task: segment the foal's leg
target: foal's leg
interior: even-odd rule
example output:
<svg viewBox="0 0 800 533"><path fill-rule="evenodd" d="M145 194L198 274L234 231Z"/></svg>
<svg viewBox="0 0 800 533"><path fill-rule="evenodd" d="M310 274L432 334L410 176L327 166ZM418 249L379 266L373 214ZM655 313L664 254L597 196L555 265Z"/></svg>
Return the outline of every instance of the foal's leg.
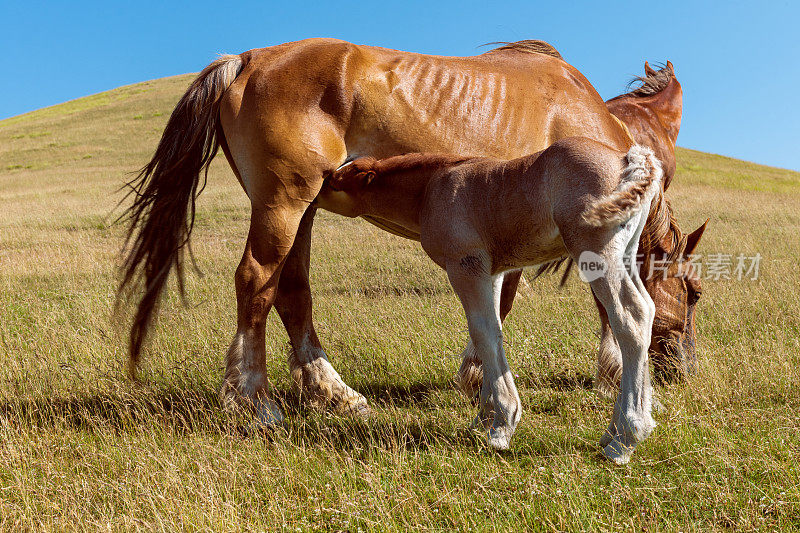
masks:
<svg viewBox="0 0 800 533"><path fill-rule="evenodd" d="M597 370L595 382L595 388L605 395L612 397L617 392L622 372L622 355L618 344L613 335L608 316L605 309L592 291L593 297L600 316L601 326L601 337L597 361Z"/></svg>
<svg viewBox="0 0 800 533"><path fill-rule="evenodd" d="M591 283L596 296L607 312L611 328L621 350L623 366L619 392L614 409L614 416L607 432L601 440L604 454L618 464L623 464L628 462L637 444L648 436L655 426L651 413L651 402L652 388L650 384L647 352L650 342L654 306L648 294L641 293L631 273L620 271L619 275L610 274Z"/></svg>
<svg viewBox="0 0 800 533"><path fill-rule="evenodd" d="M474 423L489 427L488 438L489 445L497 449L507 449L521 415L521 402L503 348L499 307L502 276L491 276L487 268L478 257L470 256L447 266L448 276L455 291L458 295L466 313L471 341L483 367L483 377L479 403L479 412Z"/></svg>
<svg viewBox="0 0 800 533"><path fill-rule="evenodd" d="M280 277L275 305L289 336L292 347L289 362L290 370L296 386L302 395L316 405L326 405L341 413L368 414L369 409L365 398L346 385L329 361L316 334L312 319L312 301L309 280L311 233L316 208L312 205L304 214L293 246L287 258Z"/></svg>
<svg viewBox="0 0 800 533"><path fill-rule="evenodd" d="M474 398L480 390L483 377L483 372L480 360L470 339L461 355L462 362L455 379L458 389L469 398ZM499 313L501 322L503 322L512 309L513 303L523 271L519 270L505 272L502 276L502 288L499 303Z"/></svg>
<svg viewBox="0 0 800 533"><path fill-rule="evenodd" d="M622 372L622 357L618 344L614 338L605 309L592 293L601 319L601 339L598 353L595 386L602 393L612 397L618 389L620 377ZM474 398L480 388L483 375L481 364L471 340L462 353L462 362L455 379L457 388L468 397ZM500 316L503 323L511 310L523 270L505 272L500 304Z"/></svg>

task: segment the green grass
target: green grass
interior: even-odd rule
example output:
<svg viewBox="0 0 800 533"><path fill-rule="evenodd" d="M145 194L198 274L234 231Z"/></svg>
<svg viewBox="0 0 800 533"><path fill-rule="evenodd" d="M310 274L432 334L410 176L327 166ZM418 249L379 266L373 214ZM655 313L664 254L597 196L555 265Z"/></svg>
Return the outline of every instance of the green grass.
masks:
<svg viewBox="0 0 800 533"><path fill-rule="evenodd" d="M309 409L293 394L286 366L287 340L277 316L269 316L267 339L270 380L289 417L285 429L271 434L243 434L245 420L221 411L217 397L225 351L234 332L235 306L232 279L248 227L247 201L222 157L213 163L207 191L200 199L194 249L204 276L190 279L189 308L171 291L144 360L144 384L135 386L124 377L125 318L113 316L114 268L124 229L112 224L120 185L151 156L170 111L191 77L181 76L126 87L0 121L0 530L124 530L383 529L656 530L800 529L800 360L800 174L683 149L670 195L685 231L712 218L699 252L762 253L759 281L706 281L698 314L700 370L691 383L657 390L665 409L656 415L659 425L626 468L602 460L596 443L611 414L611 402L590 390L598 323L588 289L574 278L559 292L556 279L540 279L521 293L506 328L506 345L523 400L524 416L508 453L494 453L468 427L475 410L450 384L466 334L465 320L444 276L413 243L385 234L365 223L321 213L315 226L312 274L318 332L343 379L367 396L377 414L369 421L356 421Z"/></svg>

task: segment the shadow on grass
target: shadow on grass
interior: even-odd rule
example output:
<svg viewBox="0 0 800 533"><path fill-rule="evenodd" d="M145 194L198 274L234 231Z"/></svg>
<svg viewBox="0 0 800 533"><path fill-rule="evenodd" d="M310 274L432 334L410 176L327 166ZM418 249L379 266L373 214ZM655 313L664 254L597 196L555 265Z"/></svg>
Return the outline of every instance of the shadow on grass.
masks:
<svg viewBox="0 0 800 533"><path fill-rule="evenodd" d="M425 382L405 385L400 385L389 383L371 383L356 387L357 391L366 397L370 403L381 405L403 406L407 407L411 406L428 405L432 403L433 397L441 393L454 391L454 384L447 382Z"/></svg>
<svg viewBox="0 0 800 533"><path fill-rule="evenodd" d="M27 424L38 427L49 427L66 426L78 429L124 431L140 425L153 424L166 419L175 422L174 426L192 430L201 420L206 424L212 421L211 415L221 410L216 392L209 389L196 389L190 390L174 389L138 390L132 387L130 392L101 394L68 398L45 398L12 400L0 404L0 415L8 426Z"/></svg>
<svg viewBox="0 0 800 533"><path fill-rule="evenodd" d="M388 297L428 297L451 293L449 286L440 287L434 286L419 286L411 285L407 286L385 285L374 285L353 288L341 287L330 288L322 292L336 295L361 296L370 299L376 299Z"/></svg>
<svg viewBox="0 0 800 533"><path fill-rule="evenodd" d="M66 398L23 398L0 403L0 416L12 423L24 421L38 426L47 426L56 424L77 427L90 426L103 422L119 427L144 421L152 421L154 416L163 416L185 421L187 426L191 426L193 421L219 418L224 412L216 389L196 384L181 388L145 384L131 386L124 391ZM443 391L452 391L453 387L448 383L421 383L401 386L392 384L370 384L358 389L373 404L382 406L413 407L430 402L433 395ZM291 413L307 414L315 411L293 390L273 390L273 397L286 410Z"/></svg>
<svg viewBox="0 0 800 533"><path fill-rule="evenodd" d="M591 390L593 386L594 377L584 374L577 373L573 371L561 371L561 372L544 376L535 380L539 382L542 386L561 391L578 390Z"/></svg>
<svg viewBox="0 0 800 533"><path fill-rule="evenodd" d="M287 415L287 422L278 430L253 427L252 414L245 412L233 413L223 410L216 390L198 384L186 389L147 385L117 392L69 398L47 398L10 400L0 404L0 426L7 428L21 427L46 428L66 427L97 434L119 434L157 429L175 434L203 433L238 438L262 438L271 443L317 447L334 451L349 451L376 448L393 450L404 449L455 448L488 452L482 432L468 429L475 410L464 400L459 400L450 382L432 382L400 386L391 384L370 384L359 389L376 409L373 415L365 418L334 415L327 411L311 408L293 391L275 390L273 396ZM530 443L512 453L519 455L547 455L553 453L544 441ZM528 406L528 412L552 412L552 406ZM454 393L448 398L436 398L443 392Z"/></svg>

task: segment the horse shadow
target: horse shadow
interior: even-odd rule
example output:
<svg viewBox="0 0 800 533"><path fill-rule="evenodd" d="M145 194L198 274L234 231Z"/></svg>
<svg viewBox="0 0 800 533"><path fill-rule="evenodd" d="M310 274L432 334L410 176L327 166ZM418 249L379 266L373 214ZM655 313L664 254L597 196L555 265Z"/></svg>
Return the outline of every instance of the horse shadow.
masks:
<svg viewBox="0 0 800 533"><path fill-rule="evenodd" d="M0 421L4 426L25 425L42 428L67 427L80 431L122 433L158 425L178 434L207 433L245 439L261 438L271 443L289 442L347 451L371 448L423 450L441 446L488 450L483 433L467 427L475 409L469 399L455 393L453 384L446 380L401 385L389 383L368 383L355 389L365 395L376 413L366 418L335 415L327 411L313 408L294 390L280 389L273 390L273 397L287 415L286 423L277 429L254 428L251 415L244 413L231 413L223 409L216 389L203 385L180 388L154 385L133 387L120 391L68 398L23 398L0 403ZM544 386L564 390L591 387L591 378L554 375L538 381ZM447 400L449 406L464 413L464 423L442 422L441 414L432 413L443 393L453 393ZM523 455L548 455L545 441L529 443ZM552 413L552 405L525 406L528 413ZM519 450L501 453L519 455ZM412 410L418 410L421 416L413 416Z"/></svg>

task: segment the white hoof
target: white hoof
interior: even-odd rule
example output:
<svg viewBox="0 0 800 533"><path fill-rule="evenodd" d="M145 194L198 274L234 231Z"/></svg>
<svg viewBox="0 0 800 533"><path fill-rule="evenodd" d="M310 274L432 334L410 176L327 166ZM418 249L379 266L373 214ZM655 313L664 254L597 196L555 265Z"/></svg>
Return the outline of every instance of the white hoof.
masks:
<svg viewBox="0 0 800 533"><path fill-rule="evenodd" d="M362 395L360 399L347 409L344 412L356 418L365 419L372 417L373 413L366 400Z"/></svg>
<svg viewBox="0 0 800 533"><path fill-rule="evenodd" d="M608 428L603 434L600 439L599 443L602 449L611 443L614 437L613 430L613 428Z"/></svg>
<svg viewBox="0 0 800 533"><path fill-rule="evenodd" d="M491 426L493 421L492 418L487 418L479 413L473 420L470 426L471 429L477 429L488 430Z"/></svg>
<svg viewBox="0 0 800 533"><path fill-rule="evenodd" d="M618 465L623 465L629 462L636 446L630 446L626 445L615 438L610 441L610 443L603 447L603 453L604 456Z"/></svg>
<svg viewBox="0 0 800 533"><path fill-rule="evenodd" d="M505 450L509 449L511 437L504 429L500 428L501 429L492 429L488 432L487 441L489 446L497 450Z"/></svg>

